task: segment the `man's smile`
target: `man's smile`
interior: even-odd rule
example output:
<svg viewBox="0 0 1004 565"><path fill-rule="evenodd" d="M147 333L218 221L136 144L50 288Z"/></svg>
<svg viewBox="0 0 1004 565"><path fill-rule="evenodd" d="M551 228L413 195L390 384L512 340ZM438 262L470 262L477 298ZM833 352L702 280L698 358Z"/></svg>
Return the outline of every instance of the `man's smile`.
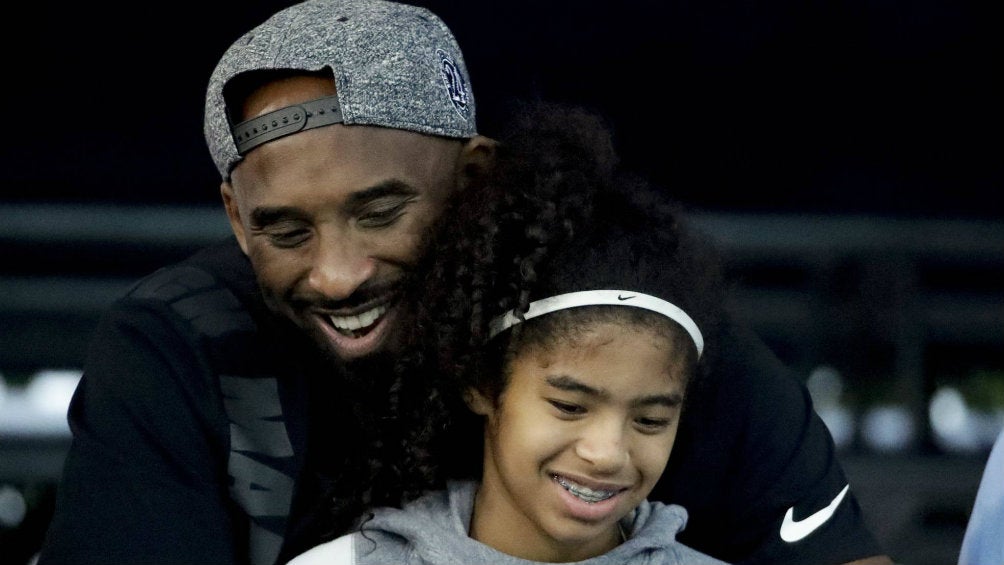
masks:
<svg viewBox="0 0 1004 565"><path fill-rule="evenodd" d="M342 334L348 337L357 338L367 334L381 317L388 311L389 303L383 303L360 313L355 315L329 315L328 319L332 326Z"/></svg>

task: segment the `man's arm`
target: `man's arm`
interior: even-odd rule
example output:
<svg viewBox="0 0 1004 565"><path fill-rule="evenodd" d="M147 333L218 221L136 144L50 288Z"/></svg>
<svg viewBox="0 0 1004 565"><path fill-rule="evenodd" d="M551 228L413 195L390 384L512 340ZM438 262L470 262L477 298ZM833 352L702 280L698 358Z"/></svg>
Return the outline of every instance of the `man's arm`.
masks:
<svg viewBox="0 0 1004 565"><path fill-rule="evenodd" d="M225 435L225 421L217 419L219 398L210 385L212 375L198 355L196 347L169 322L169 311L127 303L106 316L97 329L82 379L74 396L68 416L74 438L58 488L56 509L38 565L130 563L232 563L236 560L234 514L228 509Z"/></svg>

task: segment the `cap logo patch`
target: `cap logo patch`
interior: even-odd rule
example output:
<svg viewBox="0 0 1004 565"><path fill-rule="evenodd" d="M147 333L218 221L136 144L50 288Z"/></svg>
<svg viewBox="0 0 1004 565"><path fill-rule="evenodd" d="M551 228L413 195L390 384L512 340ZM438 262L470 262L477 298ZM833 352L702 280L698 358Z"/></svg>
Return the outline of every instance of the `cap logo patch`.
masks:
<svg viewBox="0 0 1004 565"><path fill-rule="evenodd" d="M437 53L440 59L440 72L451 101L458 114L466 121L469 117L470 113L469 104L469 95L466 82L456 63L452 57L442 49L437 49Z"/></svg>

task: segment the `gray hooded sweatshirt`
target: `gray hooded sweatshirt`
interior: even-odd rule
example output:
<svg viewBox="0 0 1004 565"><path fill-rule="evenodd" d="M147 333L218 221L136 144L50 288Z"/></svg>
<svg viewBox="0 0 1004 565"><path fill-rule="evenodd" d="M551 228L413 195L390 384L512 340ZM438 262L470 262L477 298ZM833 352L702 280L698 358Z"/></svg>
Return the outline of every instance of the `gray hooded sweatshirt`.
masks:
<svg viewBox="0 0 1004 565"><path fill-rule="evenodd" d="M478 483L473 481L458 481L449 483L447 490L431 492L406 505L403 509L383 508L376 510L372 519L362 524L362 530L318 546L292 560L289 565L379 565L391 564L414 565L481 564L504 565L535 565L539 563L505 554L469 537L468 532ZM618 565L626 563L650 565L723 565L723 562L692 549L676 541L675 536L686 526L687 514L682 506L646 501L620 522L628 537L626 541L605 554L574 563L578 565Z"/></svg>

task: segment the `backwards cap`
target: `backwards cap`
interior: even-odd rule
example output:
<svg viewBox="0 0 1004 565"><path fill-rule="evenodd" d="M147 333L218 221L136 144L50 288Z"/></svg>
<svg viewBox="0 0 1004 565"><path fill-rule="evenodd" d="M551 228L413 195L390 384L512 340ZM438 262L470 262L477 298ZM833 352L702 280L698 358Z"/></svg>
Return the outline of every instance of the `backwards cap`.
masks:
<svg viewBox="0 0 1004 565"><path fill-rule="evenodd" d="M247 151L260 144L285 135L333 123L375 125L455 138L468 138L476 135L475 106L463 55L451 31L435 14L424 8L386 0L308 0L279 11L235 41L222 56L210 78L206 96L204 133L212 158L224 180ZM227 82L244 72L266 70L290 70L319 71L329 67L333 71L337 93L334 97L281 109L240 124L231 123L223 94Z"/></svg>

